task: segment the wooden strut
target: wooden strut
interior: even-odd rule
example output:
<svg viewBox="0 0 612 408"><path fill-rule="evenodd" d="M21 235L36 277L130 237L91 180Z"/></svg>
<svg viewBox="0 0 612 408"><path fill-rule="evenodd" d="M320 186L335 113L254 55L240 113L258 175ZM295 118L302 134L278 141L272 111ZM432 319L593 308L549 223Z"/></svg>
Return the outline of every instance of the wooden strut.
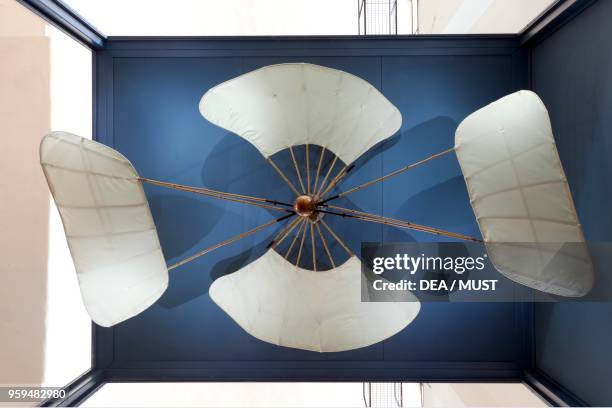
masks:
<svg viewBox="0 0 612 408"><path fill-rule="evenodd" d="M317 168L315 180L313 186L313 193L315 193L316 195L317 190L317 186L320 174L320 172L322 164L326 149L327 148L323 147L322 146L319 161Z"/></svg>
<svg viewBox="0 0 612 408"><path fill-rule="evenodd" d="M296 187L294 185L287 177L278 167L270 157L268 157L267 160L269 164L270 164L286 183L289 187L295 194L296 196L300 196L301 195L298 191Z"/></svg>
<svg viewBox="0 0 612 408"><path fill-rule="evenodd" d="M148 183L165 187L172 188L181 189L186 188L205 192L209 192L212 194L216 194L239 198L263 202L267 202L267 199L258 197L224 192L203 187L198 187L188 186L176 183L168 182L161 181L147 178L139 177L138 180Z"/></svg>
<svg viewBox="0 0 612 408"><path fill-rule="evenodd" d="M310 168L309 149L309 144L307 144L305 145L306 151L306 165L307 171L306 169L307 175L307 193L309 196L311 191L310 174Z"/></svg>
<svg viewBox="0 0 612 408"><path fill-rule="evenodd" d="M300 170L299 169L294 153L292 146L289 147L292 160L296 173L303 193L305 194L306 192Z"/></svg>
<svg viewBox="0 0 612 408"><path fill-rule="evenodd" d="M192 255L169 266L168 265L168 270L172 270L178 267L196 259L212 251L221 247L237 241L241 239L273 225L293 216L295 214L289 214L284 216L268 222L264 224L258 226L250 230L233 237L225 240L212 246L204 249Z"/></svg>
<svg viewBox="0 0 612 408"><path fill-rule="evenodd" d="M290 234L297 225L299 222L301 217L297 217L297 218L282 229L279 233L268 246L268 247L272 248L276 248L279 244L283 242L286 237Z"/></svg>
<svg viewBox="0 0 612 408"><path fill-rule="evenodd" d="M320 202L323 203L330 201L337 198L344 197L352 193L363 189L367 187L376 183L381 182L387 179L402 173L424 163L447 154L451 152L455 151L455 147L448 149L430 156L426 158L398 169L388 174L355 187L331 197L325 199Z"/></svg>
<svg viewBox="0 0 612 408"><path fill-rule="evenodd" d="M322 197L323 197L330 191L354 168L354 165L350 164L352 165L347 165L341 170L320 195Z"/></svg>
<svg viewBox="0 0 612 408"><path fill-rule="evenodd" d="M484 242L480 239L466 235L452 232L432 227L425 226L391 218L367 213L332 205L327 205L328 208L340 211L342 213L329 212L330 214L372 222L403 228L411 229L438 235L474 242ZM320 211L325 213L329 211L321 210Z"/></svg>
<svg viewBox="0 0 612 408"><path fill-rule="evenodd" d="M314 228L313 223L310 223L310 229L311 243L312 251L313 267L313 271L317 272L316 257L316 250L314 236Z"/></svg>
<svg viewBox="0 0 612 408"><path fill-rule="evenodd" d="M302 219L299 227L289 247L285 253L284 257L286 258L287 260L294 246L301 234L302 230L306 224L307 221L304 219Z"/></svg>
<svg viewBox="0 0 612 408"><path fill-rule="evenodd" d="M315 195L319 196L320 198L320 193L325 185L331 173L331 172L335 165L338 159L338 156L335 156L320 186L319 185L319 189L315 191Z"/></svg>
<svg viewBox="0 0 612 408"><path fill-rule="evenodd" d="M332 266L332 269L336 267L332 256L327 244L327 242L321 230L319 225L316 222L315 226L323 244L325 251Z"/></svg>
<svg viewBox="0 0 612 408"><path fill-rule="evenodd" d="M308 229L307 225L308 225L306 220L306 224L304 226L302 236L298 253L296 262L296 266L299 267L300 260L303 248L307 230Z"/></svg>
<svg viewBox="0 0 612 408"><path fill-rule="evenodd" d="M272 200L256 197L222 192L205 188L188 186L180 184L139 177L138 180L145 183L163 187L207 196L222 199L228 201L246 204L274 210L293 213L293 211L289 209L276 207L275 205L291 206L290 204L282 203Z"/></svg>
<svg viewBox="0 0 612 408"><path fill-rule="evenodd" d="M353 256L352 252L348 247L337 235L322 218L319 221L332 236L343 248L347 253L349 256Z"/></svg>

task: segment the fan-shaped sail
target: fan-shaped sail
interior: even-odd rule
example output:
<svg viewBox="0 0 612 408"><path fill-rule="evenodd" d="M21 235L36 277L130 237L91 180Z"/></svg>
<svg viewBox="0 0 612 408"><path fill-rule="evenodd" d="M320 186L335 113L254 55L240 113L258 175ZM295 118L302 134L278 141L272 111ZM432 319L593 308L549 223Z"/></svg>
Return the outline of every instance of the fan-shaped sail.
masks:
<svg viewBox="0 0 612 408"><path fill-rule="evenodd" d="M377 143L393 135L401 126L401 114L375 87L358 77L343 71L306 63L288 63L267 66L245 74L216 86L205 93L200 102L200 112L207 120L244 138L256 146L265 158L293 145L310 144L320 145L331 151L348 165Z"/></svg>
<svg viewBox="0 0 612 408"><path fill-rule="evenodd" d="M89 314L93 321L102 326L111 326L136 315L146 309L160 297L168 285L168 274L155 227L144 192L135 170L127 159L115 150L96 142L63 132L53 132L44 137L40 146L40 161L61 217L70 250L75 266L83 300Z"/></svg>
<svg viewBox="0 0 612 408"><path fill-rule="evenodd" d="M315 272L298 268L271 249L260 258L236 272L217 279L211 286L209 291L211 298L245 330L256 338L273 344L320 352L335 352L359 348L374 344L394 335L408 325L418 315L420 304L413 295L408 294L413 302L361 302L361 282L363 278L360 261L353 255L342 265L327 272Z"/></svg>
<svg viewBox="0 0 612 408"><path fill-rule="evenodd" d="M461 123L456 132L455 148L476 217L491 260L497 269L511 279L541 291L566 296L582 296L590 290L593 284L593 271L589 254L554 140L547 110L538 96L531 91L519 91L498 100L472 114Z"/></svg>

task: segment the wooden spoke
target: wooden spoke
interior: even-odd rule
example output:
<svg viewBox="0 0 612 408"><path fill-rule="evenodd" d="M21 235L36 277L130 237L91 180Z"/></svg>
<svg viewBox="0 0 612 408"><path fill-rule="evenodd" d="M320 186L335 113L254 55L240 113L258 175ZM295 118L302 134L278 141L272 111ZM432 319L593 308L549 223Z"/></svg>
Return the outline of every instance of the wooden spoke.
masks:
<svg viewBox="0 0 612 408"><path fill-rule="evenodd" d="M305 193L306 192L301 174L299 167L296 160L292 146L289 147L291 156L298 179L303 193Z"/></svg>
<svg viewBox="0 0 612 408"><path fill-rule="evenodd" d="M270 164L281 177L287 184L291 190L295 193L296 197L301 195L298 191L294 185L287 177L278 167L270 157L268 157L267 160Z"/></svg>
<svg viewBox="0 0 612 408"><path fill-rule="evenodd" d="M324 203L340 197L344 197L352 193L363 189L369 186L385 180L392 177L402 173L424 163L447 154L454 151L454 147L449 149L448 149L430 156L426 158L398 169L388 174L381 177L362 184L346 191L340 193L335 196L329 198L322 201Z"/></svg>
<svg viewBox="0 0 612 408"><path fill-rule="evenodd" d="M322 164L326 149L327 148L323 147L322 146L319 161L317 168L315 180L313 186L313 191L316 195L317 190L317 186L320 174L320 172Z"/></svg>
<svg viewBox="0 0 612 408"><path fill-rule="evenodd" d="M307 221L304 219L302 219L299 227L291 243L284 256L287 260L290 255L293 248L301 234L304 227Z"/></svg>
<svg viewBox="0 0 612 408"><path fill-rule="evenodd" d="M311 239L312 255L313 265L313 269L316 273L317 270L316 259L316 251L314 235L314 228L313 223L310 223L310 233Z"/></svg>
<svg viewBox="0 0 612 408"><path fill-rule="evenodd" d="M348 247L337 235L322 218L319 221L332 236L343 248L347 253L349 256L353 256L352 252Z"/></svg>
<svg viewBox="0 0 612 408"><path fill-rule="evenodd" d="M309 148L309 144L306 144L305 149L306 147L306 165L307 171L306 169L307 177L307 194L310 195L311 188L310 179L310 167Z"/></svg>
<svg viewBox="0 0 612 408"><path fill-rule="evenodd" d="M340 213L332 213L332 214L350 218L354 218L366 221L378 223L397 227L410 229L453 238L469 241L478 242L482 242L482 240L471 236L452 232L432 227L425 226L409 222L367 213L359 211L336 206L328 205L328 208L340 211Z"/></svg>
<svg viewBox="0 0 612 408"><path fill-rule="evenodd" d="M293 230L297 225L299 222L301 217L297 217L296 219L283 228L270 244L269 247L274 248L276 248Z"/></svg>
<svg viewBox="0 0 612 408"><path fill-rule="evenodd" d="M302 236L298 253L297 257L296 266L299 267L301 256L304 245L304 243L308 227L307 225L307 221L305 221L305 224L303 229Z"/></svg>
<svg viewBox="0 0 612 408"><path fill-rule="evenodd" d="M229 244L237 241L243 238L253 234L261 230L271 226L284 220L294 215L289 213L288 215L278 218L256 227L250 230L228 239L221 242L198 252L197 253L177 262L167 267L169 271L198 258L216 249Z"/></svg>
<svg viewBox="0 0 612 408"><path fill-rule="evenodd" d="M327 181L339 157L335 156L320 186L319 185L319 189L314 193L318 196L321 196L320 192L321 192Z"/></svg>
<svg viewBox="0 0 612 408"><path fill-rule="evenodd" d="M323 197L330 191L334 188L336 184L350 172L354 166L355 165L346 165L336 176L329 184L325 189L323 192L321 192L320 196Z"/></svg>
<svg viewBox="0 0 612 408"><path fill-rule="evenodd" d="M222 192L205 188L188 186L175 183L166 182L145 178L138 178L139 181L154 185L177 190L222 199L228 201L241 203L279 211L286 212L292 212L294 211L284 208L280 208L267 203L277 204L286 206L290 206L290 205L267 199L256 197Z"/></svg>
<svg viewBox="0 0 612 408"><path fill-rule="evenodd" d="M327 242L317 222L315 225L324 247L325 251L332 266L332 268L335 268L335 264L330 251L328 247Z"/></svg>

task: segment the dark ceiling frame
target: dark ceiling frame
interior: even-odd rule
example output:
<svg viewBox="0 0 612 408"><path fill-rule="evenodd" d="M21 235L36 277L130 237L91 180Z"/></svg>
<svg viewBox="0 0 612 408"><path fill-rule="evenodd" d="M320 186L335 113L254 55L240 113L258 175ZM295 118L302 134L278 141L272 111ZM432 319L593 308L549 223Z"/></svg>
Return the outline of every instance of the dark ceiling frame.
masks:
<svg viewBox="0 0 612 408"><path fill-rule="evenodd" d="M532 46L539 42L560 28L566 23L575 17L598 0L558 0L554 4L529 23L519 34L521 47L527 45Z"/></svg>
<svg viewBox="0 0 612 408"><path fill-rule="evenodd" d="M106 48L108 42L120 42L128 40L173 41L214 40L220 41L239 38L243 40L275 39L280 41L287 40L304 40L373 39L383 39L387 36L336 36L270 37L107 37L76 12L60 0L16 0L20 3L63 31L71 37L92 50L93 54ZM519 34L504 35L392 35L405 39L416 38L433 40L455 38L497 38L501 37L518 40L521 46L530 49L568 22L597 0L559 0L530 23ZM86 372L65 387L68 395L62 399L50 399L43 402L40 406L75 406L80 404L110 380L105 369L97 368L95 344L95 340L92 345L92 369ZM524 373L522 381L553 406L586 406L587 404L541 372L531 370ZM533 355L529 357L534 368L535 359ZM92 333L96 334L95 326L92 326Z"/></svg>
<svg viewBox="0 0 612 408"><path fill-rule="evenodd" d="M73 38L94 51L103 49L105 45L106 37L79 14L60 0L17 0L17 1L66 33Z"/></svg>

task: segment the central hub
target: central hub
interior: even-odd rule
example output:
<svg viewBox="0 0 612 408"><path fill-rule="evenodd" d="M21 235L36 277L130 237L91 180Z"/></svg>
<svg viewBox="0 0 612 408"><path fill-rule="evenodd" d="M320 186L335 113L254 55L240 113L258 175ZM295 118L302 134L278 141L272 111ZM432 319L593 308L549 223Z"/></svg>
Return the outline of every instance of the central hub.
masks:
<svg viewBox="0 0 612 408"><path fill-rule="evenodd" d="M315 212L316 208L316 204L315 200L312 196L308 195L300 195L295 201L294 205L294 209L299 216L306 217L311 217Z"/></svg>

